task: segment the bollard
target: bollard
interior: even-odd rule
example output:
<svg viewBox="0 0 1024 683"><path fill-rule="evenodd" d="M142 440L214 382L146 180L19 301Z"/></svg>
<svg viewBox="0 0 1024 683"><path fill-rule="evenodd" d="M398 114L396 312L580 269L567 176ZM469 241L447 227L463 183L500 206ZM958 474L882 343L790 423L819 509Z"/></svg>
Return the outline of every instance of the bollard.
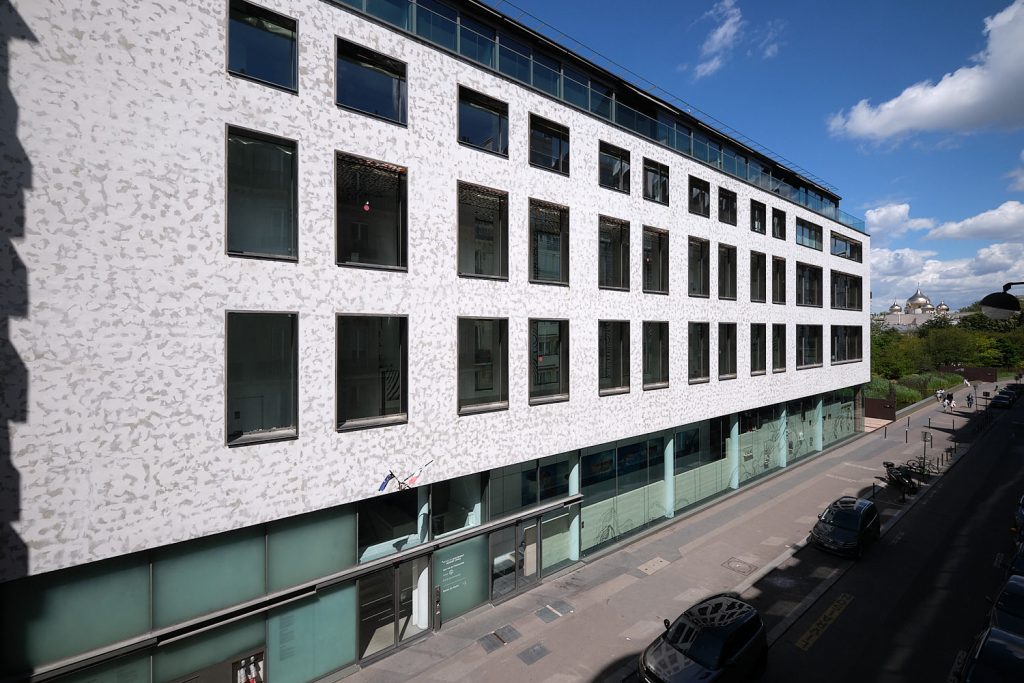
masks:
<svg viewBox="0 0 1024 683"><path fill-rule="evenodd" d="M907 427L909 430L910 422L910 418L908 415L907 420Z"/></svg>
<svg viewBox="0 0 1024 683"><path fill-rule="evenodd" d="M928 428L931 429L932 427L931 423L931 419L929 416L928 421Z"/></svg>
<svg viewBox="0 0 1024 683"><path fill-rule="evenodd" d="M884 426L883 434L883 438L887 438L887 425Z"/></svg>
<svg viewBox="0 0 1024 683"><path fill-rule="evenodd" d="M905 430L905 443L909 443L909 431L907 430Z"/></svg>

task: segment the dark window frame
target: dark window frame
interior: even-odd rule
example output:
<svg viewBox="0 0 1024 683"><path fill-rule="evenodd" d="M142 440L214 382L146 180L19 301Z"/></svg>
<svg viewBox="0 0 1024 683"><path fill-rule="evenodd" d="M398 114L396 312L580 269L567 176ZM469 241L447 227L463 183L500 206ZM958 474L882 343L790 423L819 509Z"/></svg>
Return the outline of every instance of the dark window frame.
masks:
<svg viewBox="0 0 1024 683"><path fill-rule="evenodd" d="M772 256L772 303L785 305L787 301L786 282L787 278L786 265L786 259L782 257Z"/></svg>
<svg viewBox="0 0 1024 683"><path fill-rule="evenodd" d="M772 207L772 212L771 216L772 222L772 237L777 239L786 240L786 226L787 216L785 211Z"/></svg>
<svg viewBox="0 0 1024 683"><path fill-rule="evenodd" d="M459 277L504 281L508 281L508 192L461 181L457 181L457 237L456 242L457 250L456 267ZM463 270L461 256L464 246L464 236L462 227L462 214L464 203L460 197L463 191L492 196L499 202L499 214L500 224L496 229L501 233L498 238L500 253L498 260L498 274L474 273Z"/></svg>
<svg viewBox="0 0 1024 683"><path fill-rule="evenodd" d="M859 311L863 310L863 282L862 277L834 270L830 271L830 308L837 310L846 310ZM837 286L838 282L846 280L848 283L845 288ZM855 303L850 303L851 298L855 299Z"/></svg>
<svg viewBox="0 0 1024 683"><path fill-rule="evenodd" d="M508 367L509 350L508 345L508 318L494 317L481 317L459 316L457 320L457 412L459 416L507 410L509 406L509 390ZM502 386L498 393L503 397L496 401L484 403L464 403L460 392L462 387L461 376L464 371L461 345L463 338L462 323L474 323L479 321L489 321L498 323L499 344L499 358L497 362L501 376L498 381ZM481 381L478 374L474 381ZM493 379L494 369L491 369Z"/></svg>
<svg viewBox="0 0 1024 683"><path fill-rule="evenodd" d="M823 325L803 325L797 324L796 329L796 369L798 370L823 367ZM807 358L810 351L811 357Z"/></svg>
<svg viewBox="0 0 1024 683"><path fill-rule="evenodd" d="M767 303L767 256L765 253L752 250L750 253L750 301L753 303Z"/></svg>
<svg viewBox="0 0 1024 683"><path fill-rule="evenodd" d="M226 310L224 320L224 355L225 379L224 398L225 420L224 431L225 445L231 447L298 439L299 435L300 400L299 393L299 311ZM229 352L231 347L230 330L232 316L245 316L248 315L290 317L292 324L291 394L292 408L295 423L293 427L284 427L264 432L262 437L260 432L244 432L234 435L230 432L231 386L229 370L230 362Z"/></svg>
<svg viewBox="0 0 1024 683"><path fill-rule="evenodd" d="M787 354L786 349L787 325L783 323L772 323L772 372L775 373L785 372L787 368Z"/></svg>
<svg viewBox="0 0 1024 683"><path fill-rule="evenodd" d="M796 243L801 246L819 251L823 251L823 227L797 216L795 220L796 238Z"/></svg>
<svg viewBox="0 0 1024 683"><path fill-rule="evenodd" d="M709 218L710 216L710 182L691 175L688 178L688 207L689 213Z"/></svg>
<svg viewBox="0 0 1024 683"><path fill-rule="evenodd" d="M863 327L858 325L831 325L830 364L837 365L863 361Z"/></svg>
<svg viewBox="0 0 1024 683"><path fill-rule="evenodd" d="M226 128L225 147L225 225L224 232L225 254L233 257L298 262L299 258L299 211L298 206L299 150L298 142L290 139L266 134L262 132L228 124ZM230 219L231 203L230 143L232 136L284 147L290 146L293 151L292 187L291 192L292 210L291 229L292 235L290 255L239 250L230 248L231 223Z"/></svg>
<svg viewBox="0 0 1024 683"><path fill-rule="evenodd" d="M531 113L529 117L529 142L528 146L530 166L565 176L570 176L570 132L569 127ZM535 150L535 132L546 135L553 141L558 140L560 149L564 149L564 154L557 157L552 156L550 163L546 163L534 154L542 154Z"/></svg>
<svg viewBox="0 0 1024 683"><path fill-rule="evenodd" d="M472 149L488 153L505 159L509 159L509 148L510 128L508 108L508 104L460 84L458 89L457 140L459 144ZM499 138L496 143L497 149L475 144L462 136L462 115L461 110L464 101L469 105L490 113L497 117ZM504 142L504 150L500 149ZM505 134L502 141L502 131ZM502 121L505 125L502 130Z"/></svg>
<svg viewBox="0 0 1024 683"><path fill-rule="evenodd" d="M767 208L765 204L756 200L750 199L750 225L751 231L762 235L766 234L767 224Z"/></svg>
<svg viewBox="0 0 1024 683"><path fill-rule="evenodd" d="M823 308L823 267L797 261L796 266L795 301L796 306Z"/></svg>
<svg viewBox="0 0 1024 683"><path fill-rule="evenodd" d="M692 321L688 322L687 337L688 384L706 383L710 381L710 322L700 321ZM692 361L694 357L693 346L695 329L702 331L697 336L698 341L702 342L700 349L700 363L696 368L698 372L695 372L695 365Z"/></svg>
<svg viewBox="0 0 1024 683"><path fill-rule="evenodd" d="M738 275L737 250L735 246L722 243L718 243L717 248L718 261L717 265L718 285L718 299L734 301L738 299L737 285ZM729 257L724 259L723 254Z"/></svg>
<svg viewBox="0 0 1024 683"><path fill-rule="evenodd" d="M670 205L670 171L668 165L643 157L642 172L643 198L648 201L668 206ZM656 184L659 189L656 193L651 180L651 175L655 176Z"/></svg>
<svg viewBox="0 0 1024 683"><path fill-rule="evenodd" d="M863 258L863 246L861 242L847 237L834 231L830 231L830 249L831 255L860 263ZM842 246L837 247L837 244Z"/></svg>
<svg viewBox="0 0 1024 683"><path fill-rule="evenodd" d="M692 297L710 298L710 241L692 236L690 236L687 243L688 249L687 257L688 271L688 295ZM695 267L700 269L700 276L696 291L693 276ZM694 261L693 247L700 245L702 254Z"/></svg>
<svg viewBox="0 0 1024 683"><path fill-rule="evenodd" d="M599 159L598 178L599 186L614 191L629 195L631 193L630 182L631 163L629 151L615 146L603 141L599 141ZM619 178L620 178L619 186L604 182L604 177L602 173L604 155L614 159L620 164L624 164L625 168L624 171L620 170Z"/></svg>
<svg viewBox="0 0 1024 683"><path fill-rule="evenodd" d="M599 396L615 395L630 392L630 322L626 320L598 320L598 390ZM609 335L614 339L617 330L619 343L622 348L618 349L620 356L618 363L620 369L619 384L605 387L601 386L602 379L603 357L617 350L604 349L605 336L602 332L602 326L609 326Z"/></svg>
<svg viewBox="0 0 1024 683"><path fill-rule="evenodd" d="M529 261L528 282L534 284L560 286L570 286L570 255L569 251L570 227L569 207L541 200L530 198L528 211ZM536 276L538 249L534 249L534 242L536 237L533 213L535 207L539 209L558 211L560 215L559 248L561 279L555 280L541 279Z"/></svg>
<svg viewBox="0 0 1024 683"><path fill-rule="evenodd" d="M724 223L736 226L738 219L737 193L732 191L718 186L718 221Z"/></svg>
<svg viewBox="0 0 1024 683"><path fill-rule="evenodd" d="M765 375L767 370L767 323L750 323L750 372L751 376L756 376Z"/></svg>
<svg viewBox="0 0 1024 683"><path fill-rule="evenodd" d="M598 243L599 248L598 281L598 288L619 291L629 291L630 287L630 223L624 220L602 215L598 215L599 238ZM619 238L616 244L613 240L612 251L612 261L617 261L619 266L620 282L616 284L602 283L602 265L604 261L603 249L605 242L603 238L606 229L617 229L619 233Z"/></svg>
<svg viewBox="0 0 1024 683"><path fill-rule="evenodd" d="M718 380L725 380L735 379L737 375L738 337L738 323L724 322L718 322Z"/></svg>
<svg viewBox="0 0 1024 683"><path fill-rule="evenodd" d="M299 88L299 40L300 36L297 19L274 11L246 0L229 0L228 5L228 23L225 62L226 70L230 75L274 88L284 92L297 95ZM232 68L230 57L231 27L231 13L233 8L243 6L256 16L287 29L289 21L292 25L291 29L294 33L292 61L292 78L294 82L294 87L267 80Z"/></svg>
<svg viewBox="0 0 1024 683"><path fill-rule="evenodd" d="M668 321L643 321L642 326L642 387L644 391L666 388L670 385L669 350L670 348L670 329ZM656 336L658 345L657 350L662 370L661 375L652 378L653 371L649 364L650 351L654 351L648 348L649 336Z"/></svg>
<svg viewBox="0 0 1024 683"><path fill-rule="evenodd" d="M570 339L569 320L556 318L528 318L528 328L527 369L529 374L528 381L528 405L541 405L552 403L569 401L571 392L570 377ZM539 366L533 363L535 340L535 325L542 322L559 323L559 383L564 390L554 394L535 395L535 381L541 370ZM536 341L538 359L540 355L539 340Z"/></svg>
<svg viewBox="0 0 1024 683"><path fill-rule="evenodd" d="M335 313L335 385L336 389L335 412L335 430L339 432L360 430L408 423L408 353L409 347L408 316L403 314L388 315L355 313ZM341 329L343 319L375 319L382 320L392 318L400 321L401 346L399 351L400 359L400 408L399 412L376 416L342 419L342 404L340 388L352 383L342 379L341 346Z"/></svg>
<svg viewBox="0 0 1024 683"><path fill-rule="evenodd" d="M351 41L336 36L335 93L335 104L339 108L407 128L408 124L408 65L404 62ZM363 68L371 68L387 74L400 81L403 85L402 92L401 112L398 119L342 102L342 81L338 64L342 59L343 46L348 52L348 61L353 63L360 59L370 66L363 65ZM401 71L400 76L390 71Z"/></svg>
<svg viewBox="0 0 1024 683"><path fill-rule="evenodd" d="M662 294L669 294L670 260L669 231L649 226L644 226L642 232L642 257L643 261L642 282L642 289L643 293ZM657 257L660 263L659 270L661 274L662 286L649 287L647 248L648 237L657 238Z"/></svg>
<svg viewBox="0 0 1024 683"><path fill-rule="evenodd" d="M336 150L335 155L335 263L340 267L346 267L398 271L404 272L408 270L408 168L390 163L371 159ZM393 174L399 178L400 206L396 212L398 223L395 227L399 233L397 241L398 263L392 264L364 261L342 260L342 212L340 208L341 182L340 167L344 163L366 167L379 172ZM354 250L349 249L349 255Z"/></svg>

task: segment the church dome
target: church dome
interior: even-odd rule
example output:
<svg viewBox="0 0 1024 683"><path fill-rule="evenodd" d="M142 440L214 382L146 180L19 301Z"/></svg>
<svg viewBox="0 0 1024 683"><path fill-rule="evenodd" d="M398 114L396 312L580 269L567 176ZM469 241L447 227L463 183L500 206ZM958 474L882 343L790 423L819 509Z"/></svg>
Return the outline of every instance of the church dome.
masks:
<svg viewBox="0 0 1024 683"><path fill-rule="evenodd" d="M948 313L950 309L949 306L944 303L944 301L940 301L940 304L936 308L937 311L943 313Z"/></svg>
<svg viewBox="0 0 1024 683"><path fill-rule="evenodd" d="M895 299L892 304L887 311L892 314L893 313L902 313L902 309Z"/></svg>
<svg viewBox="0 0 1024 683"><path fill-rule="evenodd" d="M909 299L908 297L905 308L908 313L916 309L925 309L932 306L929 298L921 291L920 286L919 285L916 291Z"/></svg>

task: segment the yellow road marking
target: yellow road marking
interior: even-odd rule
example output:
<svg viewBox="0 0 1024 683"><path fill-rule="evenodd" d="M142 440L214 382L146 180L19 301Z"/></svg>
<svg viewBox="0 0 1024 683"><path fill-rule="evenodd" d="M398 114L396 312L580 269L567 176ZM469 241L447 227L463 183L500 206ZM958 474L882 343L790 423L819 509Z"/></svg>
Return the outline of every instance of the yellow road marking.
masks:
<svg viewBox="0 0 1024 683"><path fill-rule="evenodd" d="M853 601L853 595L842 593L837 598L822 614L819 618L795 643L796 647L805 651L809 650L817 640L833 622L835 622L848 605Z"/></svg>

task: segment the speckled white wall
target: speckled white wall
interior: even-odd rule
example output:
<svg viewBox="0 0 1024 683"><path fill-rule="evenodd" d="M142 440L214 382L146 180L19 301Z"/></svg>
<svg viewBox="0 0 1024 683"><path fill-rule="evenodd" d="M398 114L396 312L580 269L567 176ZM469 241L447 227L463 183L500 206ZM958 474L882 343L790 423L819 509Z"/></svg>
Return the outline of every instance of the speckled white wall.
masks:
<svg viewBox="0 0 1024 683"><path fill-rule="evenodd" d="M32 166L24 235L12 241L28 272L28 315L10 320L11 341L28 372L26 420L12 424L11 447L20 510L15 529L29 549L29 573L47 571L373 496L387 469L405 474L433 457L425 483L868 381L867 314L794 306L796 260L824 267L826 293L830 268L863 276L865 302L870 288L868 267L794 244L797 215L830 230L869 240L849 229L332 5L316 0L267 0L262 4L299 20L299 95L230 76L225 72L227 3L190 0L142 3L14 0L13 8L38 41L9 41L10 85L18 114L17 139ZM225 446L225 316L227 310L299 312L299 439L230 449ZM225 134L229 124L295 140L299 151L299 263L237 259L225 255ZM343 312L408 315L408 424L344 433L335 432L335 315ZM335 266L334 152L343 151L408 167L408 272L388 272ZM509 317L509 410L461 417L456 414L456 326L459 315ZM408 66L408 128L380 121L335 107L335 35L404 61ZM456 276L456 183L461 180L509 192L509 280L501 283ZM570 401L542 406L528 405L528 318L568 318L571 338ZM570 287L528 284L528 202L533 197L570 208ZM457 89L460 84L509 103L511 151L507 160L456 143ZM686 238L693 235L738 248L738 301L718 301L713 261L711 299L693 299L686 294ZM711 321L713 378L718 321L739 323L737 379L690 386L687 379L686 323ZM631 392L614 396L598 396L597 320L631 320ZM631 287L627 293L597 289L598 214L631 222ZM569 178L534 168L527 163L530 112L570 127L572 159ZM749 369L749 322L788 323L788 372L751 377ZM670 388L642 391L641 324L645 319L670 322ZM787 260L788 305L749 302L749 250L768 254ZM670 231L670 295L643 294L641 231L646 224ZM630 150L633 192L628 196L598 187L598 140ZM828 364L829 324L864 325L864 363ZM825 366L795 371L795 324L825 324ZM644 156L671 166L671 203L668 207L643 200L640 170ZM749 231L750 198L787 211L787 241ZM712 218L691 215L685 205L689 173L712 184ZM718 186L738 193L738 226L716 219Z"/></svg>

